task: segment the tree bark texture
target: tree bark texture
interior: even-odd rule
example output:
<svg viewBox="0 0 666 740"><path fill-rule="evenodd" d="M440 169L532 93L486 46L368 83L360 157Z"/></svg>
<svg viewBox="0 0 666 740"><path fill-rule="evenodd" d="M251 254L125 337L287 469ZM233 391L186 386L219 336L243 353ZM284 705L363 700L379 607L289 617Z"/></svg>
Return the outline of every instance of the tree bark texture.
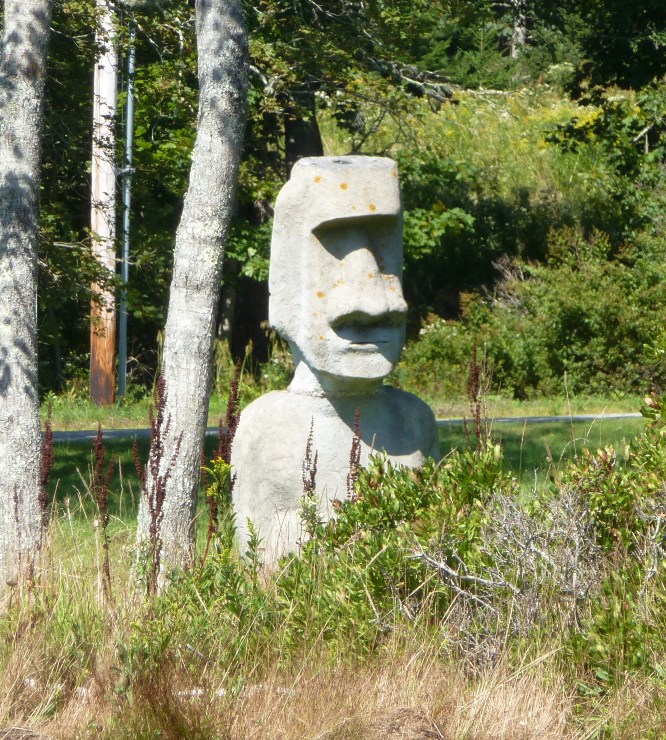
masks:
<svg viewBox="0 0 666 740"><path fill-rule="evenodd" d="M300 158L314 156L322 156L324 152L322 139L317 122L315 96L311 90L292 93L297 105L288 107L285 111L284 121L285 135L285 156L286 174L288 179L294 165Z"/></svg>
<svg viewBox="0 0 666 740"><path fill-rule="evenodd" d="M512 0L511 4L514 18L513 21L513 31L510 43L510 55L512 59L518 59L522 51L526 44L527 37L526 28L526 10L524 0Z"/></svg>
<svg viewBox="0 0 666 740"><path fill-rule="evenodd" d="M163 354L163 372L166 396L164 408L163 450L160 468L165 489L159 539L161 544L160 563L162 575L174 566L187 567L193 558L194 520L197 502L201 459L210 393L213 342L217 317L223 259L229 223L232 214L245 120L247 78L247 41L240 0L196 0L196 25L200 90L197 130L188 189L176 238L173 271ZM141 503L138 535L140 547L150 539L150 509L144 496ZM156 482L149 473L147 489L155 491Z"/></svg>
<svg viewBox="0 0 666 740"><path fill-rule="evenodd" d="M117 77L118 59L116 47L113 13L109 0L96 0L97 18L96 39L98 54L94 69L93 123L91 173L91 215L92 253L111 279L115 274L116 245L116 172L115 153L116 145L115 130L117 99ZM92 284L90 347L90 398L103 406L113 404L115 391L115 352L116 322L115 299L113 292L106 285Z"/></svg>
<svg viewBox="0 0 666 740"><path fill-rule="evenodd" d="M40 166L40 136L47 50L51 13L51 0L5 0L3 37L0 49L0 587L17 582L32 569L40 545L41 523L39 499L41 449L37 373L37 295L38 213Z"/></svg>

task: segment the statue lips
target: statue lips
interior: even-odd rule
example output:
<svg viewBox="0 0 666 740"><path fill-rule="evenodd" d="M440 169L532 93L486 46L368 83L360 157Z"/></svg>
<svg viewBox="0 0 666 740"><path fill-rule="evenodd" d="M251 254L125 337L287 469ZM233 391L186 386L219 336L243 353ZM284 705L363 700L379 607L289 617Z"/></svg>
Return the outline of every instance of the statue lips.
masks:
<svg viewBox="0 0 666 740"><path fill-rule="evenodd" d="M402 347L404 335L404 315L400 312L392 312L378 318L356 312L352 315L341 317L332 322L331 327L337 338L341 339L347 351L372 353L377 352L383 353L394 348L398 349Z"/></svg>

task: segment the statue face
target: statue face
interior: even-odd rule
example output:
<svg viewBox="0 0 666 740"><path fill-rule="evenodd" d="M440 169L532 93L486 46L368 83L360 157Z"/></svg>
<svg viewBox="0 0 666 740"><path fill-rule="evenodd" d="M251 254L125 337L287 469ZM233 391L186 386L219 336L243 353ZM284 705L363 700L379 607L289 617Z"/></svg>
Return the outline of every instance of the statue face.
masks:
<svg viewBox="0 0 666 740"><path fill-rule="evenodd" d="M293 168L289 182L283 187L276 201L271 252L269 317L271 323L289 342L300 369L308 368L325 391L347 391L380 381L389 373L397 361L403 344L406 307L402 292L402 236L401 199L395 162L386 158L350 156L345 158L325 157L301 159Z"/></svg>
<svg viewBox="0 0 666 740"><path fill-rule="evenodd" d="M380 380L389 374L397 361L404 343L406 307L401 286L402 261L401 223L398 217L381 216L323 223L311 233L307 250L300 332L295 343L304 360L316 374L322 374L338 381Z"/></svg>

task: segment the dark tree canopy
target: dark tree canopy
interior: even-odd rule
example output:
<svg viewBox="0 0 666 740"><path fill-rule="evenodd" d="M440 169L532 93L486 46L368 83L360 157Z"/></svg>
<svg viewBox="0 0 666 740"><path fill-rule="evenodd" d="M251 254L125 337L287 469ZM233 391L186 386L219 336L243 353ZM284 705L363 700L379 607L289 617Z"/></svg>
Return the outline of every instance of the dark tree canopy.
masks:
<svg viewBox="0 0 666 740"><path fill-rule="evenodd" d="M493 263L506 254L541 260L546 255L549 229L571 223L571 214L556 209L547 194L515 193L510 201L491 192L494 175L473 170L466 157L442 150L423 137L415 141L411 121L447 108L460 92L491 90L497 93L543 85L603 110L593 133L617 173L639 172L645 143L632 140L657 117L659 80L666 72L666 4L652 0L370 0L258 0L243 3L250 42L249 110L236 211L227 251L224 282L226 314L220 321L231 326L234 352L241 354L249 338L257 349L264 340L267 261L273 200L296 158L322 153L332 130L349 152L395 155L400 161L407 212L407 289L420 314L432 310L454 316L460 308L460 292L491 287L497 276ZM164 325L174 236L186 187L195 130L197 87L193 8L176 0L164 0L156 10L137 12L137 106L134 161L131 264L129 290L130 380L150 384L157 362L157 338ZM89 0L64 0L56 5L45 118L39 323L41 385L44 390L82 389L86 381L89 289L97 270L89 255L89 173L94 4ZM620 244L636 217L630 189L617 184L608 182L610 205L588 205L585 229L603 228ZM608 86L639 90L658 80L637 115L605 98ZM127 52L127 10L117 16L121 57ZM662 133L656 123L646 134L652 160ZM566 146L586 135L574 122L568 139ZM614 133L622 133L622 147L604 147ZM511 54L518 27L523 35L517 53ZM484 177L487 186L481 195L478 184Z"/></svg>

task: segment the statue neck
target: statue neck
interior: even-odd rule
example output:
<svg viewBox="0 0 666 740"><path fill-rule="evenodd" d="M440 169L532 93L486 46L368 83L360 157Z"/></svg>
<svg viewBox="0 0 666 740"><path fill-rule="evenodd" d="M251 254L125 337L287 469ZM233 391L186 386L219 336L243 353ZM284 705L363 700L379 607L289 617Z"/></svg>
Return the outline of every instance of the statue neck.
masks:
<svg viewBox="0 0 666 740"><path fill-rule="evenodd" d="M289 392L298 394L325 397L336 397L370 395L378 391L383 383L382 379L362 379L342 378L315 371L302 360L297 362L294 377L288 388Z"/></svg>

